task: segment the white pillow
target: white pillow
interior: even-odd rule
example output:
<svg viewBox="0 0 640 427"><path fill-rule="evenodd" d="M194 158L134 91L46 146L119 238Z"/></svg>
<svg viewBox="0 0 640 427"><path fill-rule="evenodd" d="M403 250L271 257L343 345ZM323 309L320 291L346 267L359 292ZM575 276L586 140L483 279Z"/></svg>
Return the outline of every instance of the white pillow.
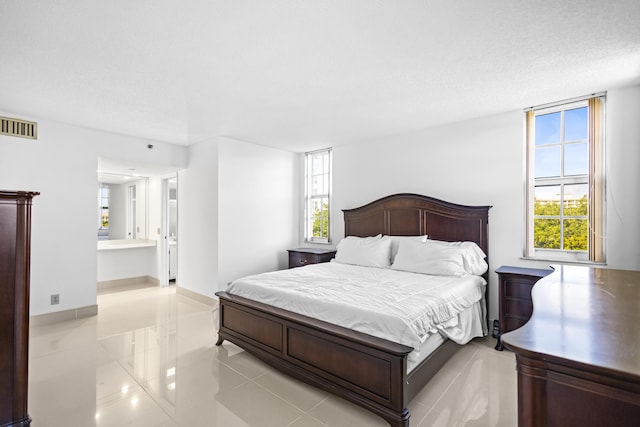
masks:
<svg viewBox="0 0 640 427"><path fill-rule="evenodd" d="M459 247L439 245L432 245L409 240L402 240L399 244L398 252L391 267L392 269L432 275L463 276L468 274L464 267L463 253Z"/></svg>
<svg viewBox="0 0 640 427"><path fill-rule="evenodd" d="M478 245L474 242L469 241L459 242L448 242L430 239L426 239L426 243L442 247L457 247L462 253L465 271L469 274L476 275L483 275L488 269L488 265L485 260L486 255Z"/></svg>
<svg viewBox="0 0 640 427"><path fill-rule="evenodd" d="M398 236L386 235L381 238L385 239L389 239L392 241L391 252L391 263L393 264L396 255L398 251L400 240L409 240L421 242L426 242L428 238L428 235L416 236Z"/></svg>
<svg viewBox="0 0 640 427"><path fill-rule="evenodd" d="M348 236L340 241L336 248L337 252L334 261L341 263L358 265L372 267L386 268L390 266L391 243L391 239L383 239L379 236L362 238L353 236Z"/></svg>

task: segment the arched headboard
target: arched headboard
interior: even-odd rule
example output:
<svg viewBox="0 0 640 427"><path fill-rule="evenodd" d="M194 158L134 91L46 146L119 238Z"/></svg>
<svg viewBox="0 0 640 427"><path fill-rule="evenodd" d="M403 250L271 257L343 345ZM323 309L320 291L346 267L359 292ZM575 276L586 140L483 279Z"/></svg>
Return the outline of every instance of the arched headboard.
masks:
<svg viewBox="0 0 640 427"><path fill-rule="evenodd" d="M432 239L447 241L472 241L478 244L488 256L488 212L491 206L466 206L448 202L422 195L403 193L388 196L354 209L343 209L345 226L345 236L356 236L360 237L373 236L378 234L389 235L427 235Z"/></svg>

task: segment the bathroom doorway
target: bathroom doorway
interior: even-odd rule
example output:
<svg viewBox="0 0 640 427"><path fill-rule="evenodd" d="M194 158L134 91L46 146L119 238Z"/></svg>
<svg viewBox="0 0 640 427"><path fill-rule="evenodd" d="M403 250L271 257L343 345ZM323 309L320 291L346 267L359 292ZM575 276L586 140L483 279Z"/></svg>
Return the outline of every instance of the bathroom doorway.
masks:
<svg viewBox="0 0 640 427"><path fill-rule="evenodd" d="M96 213L97 217L97 290L124 290L129 287L136 288L142 286L167 286L169 282L169 266L170 258L176 260L171 269L172 277L177 276L177 169L170 166L143 164L138 162L104 158L100 157L98 160ZM172 245L170 257L168 244L171 239Z"/></svg>
<svg viewBox="0 0 640 427"><path fill-rule="evenodd" d="M165 232L165 240L167 245L166 252L167 256L168 278L168 284L175 284L177 278L178 258L178 208L178 198L177 179L175 176L164 180L165 196L166 204L165 209L166 215Z"/></svg>

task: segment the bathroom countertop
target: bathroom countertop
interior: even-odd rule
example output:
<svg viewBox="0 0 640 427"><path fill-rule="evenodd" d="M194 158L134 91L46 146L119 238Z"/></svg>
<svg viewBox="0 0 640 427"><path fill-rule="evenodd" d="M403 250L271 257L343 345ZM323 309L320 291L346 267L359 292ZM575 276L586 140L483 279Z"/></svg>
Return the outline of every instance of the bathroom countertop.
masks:
<svg viewBox="0 0 640 427"><path fill-rule="evenodd" d="M157 243L156 240L142 239L132 239L128 240L103 240L97 242L97 251L112 250L116 250L138 248L152 247L156 247Z"/></svg>

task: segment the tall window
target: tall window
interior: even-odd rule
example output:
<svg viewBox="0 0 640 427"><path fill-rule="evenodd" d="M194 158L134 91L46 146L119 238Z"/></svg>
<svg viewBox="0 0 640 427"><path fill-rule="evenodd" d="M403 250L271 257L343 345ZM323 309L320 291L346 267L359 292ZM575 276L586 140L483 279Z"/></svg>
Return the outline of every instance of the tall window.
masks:
<svg viewBox="0 0 640 427"><path fill-rule="evenodd" d="M306 186L305 197L306 201L305 216L305 240L309 242L318 243L330 243L330 235L329 219L330 205L331 169L331 149L325 149L323 150L306 153L305 157L306 171Z"/></svg>
<svg viewBox="0 0 640 427"><path fill-rule="evenodd" d="M603 230L604 210L603 185L604 181L603 158L603 127L604 95L563 103L533 108L527 111L527 226L525 256L560 261L585 261L604 262Z"/></svg>

